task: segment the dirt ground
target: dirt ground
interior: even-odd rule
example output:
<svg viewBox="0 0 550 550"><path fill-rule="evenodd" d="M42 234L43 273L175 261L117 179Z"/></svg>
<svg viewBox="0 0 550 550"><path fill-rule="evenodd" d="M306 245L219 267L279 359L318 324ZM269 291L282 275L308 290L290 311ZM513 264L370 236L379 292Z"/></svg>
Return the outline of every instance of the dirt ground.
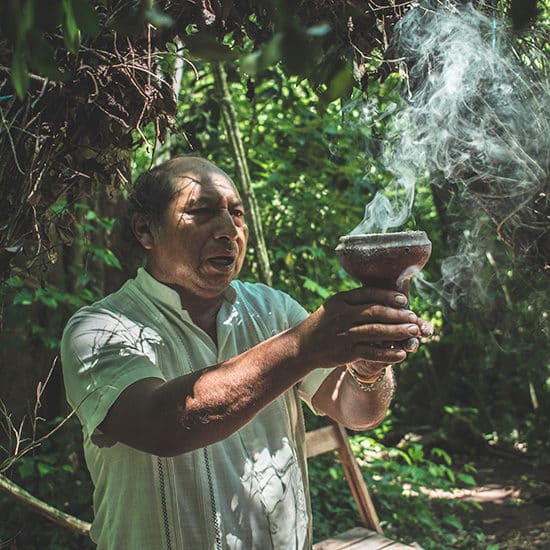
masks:
<svg viewBox="0 0 550 550"><path fill-rule="evenodd" d="M479 501L482 505L483 509L475 513L469 524L473 527L477 527L487 535L487 544L498 544L499 550L508 549L513 550L550 549L550 462L543 466L521 457L500 458L487 457L473 463L479 472L475 475L478 485L463 498Z"/></svg>

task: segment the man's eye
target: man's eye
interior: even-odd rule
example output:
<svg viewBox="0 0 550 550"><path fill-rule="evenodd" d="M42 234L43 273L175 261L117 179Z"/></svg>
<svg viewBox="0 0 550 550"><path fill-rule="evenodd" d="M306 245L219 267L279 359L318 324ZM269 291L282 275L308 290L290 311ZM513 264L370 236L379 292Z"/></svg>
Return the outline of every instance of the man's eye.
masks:
<svg viewBox="0 0 550 550"><path fill-rule="evenodd" d="M190 210L187 211L187 214L200 216L203 215L210 215L213 213L213 209L204 207L206 208L198 208Z"/></svg>
<svg viewBox="0 0 550 550"><path fill-rule="evenodd" d="M232 213L232 215L239 218L242 218L246 215L245 214L243 210L233 210Z"/></svg>

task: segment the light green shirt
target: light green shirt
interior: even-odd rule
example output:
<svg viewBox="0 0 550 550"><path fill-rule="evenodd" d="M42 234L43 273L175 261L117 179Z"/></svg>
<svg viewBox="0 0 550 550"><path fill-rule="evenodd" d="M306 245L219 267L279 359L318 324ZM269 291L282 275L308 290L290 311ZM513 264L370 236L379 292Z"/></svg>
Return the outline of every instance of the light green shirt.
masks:
<svg viewBox="0 0 550 550"><path fill-rule="evenodd" d="M311 405L311 399L328 373L326 369L315 371L264 409L250 422L228 438L205 448L169 458L158 457L110 440L97 429L124 388L145 377L155 377L168 380L234 357L260 342L301 322L307 315L304 309L287 295L263 285L234 281L226 291L217 319L217 344L201 329L193 323L187 311L182 310L178 294L140 269L136 278L127 282L119 291L76 313L69 322L63 335L61 355L68 402L76 410L83 427L85 459L94 485L94 519L90 535L100 549L124 550L283 549L301 549L311 547L311 524L304 439L304 425L299 397Z"/></svg>

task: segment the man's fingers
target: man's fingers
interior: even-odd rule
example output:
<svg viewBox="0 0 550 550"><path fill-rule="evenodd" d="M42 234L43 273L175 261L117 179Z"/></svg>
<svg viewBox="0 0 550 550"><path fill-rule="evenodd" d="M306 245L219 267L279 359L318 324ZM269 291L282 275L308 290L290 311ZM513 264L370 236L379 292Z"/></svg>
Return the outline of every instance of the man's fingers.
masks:
<svg viewBox="0 0 550 550"><path fill-rule="evenodd" d="M366 342L370 343L377 342L390 342L406 340L412 337L421 337L421 331L417 324L393 324L371 323L355 326L349 329L349 333L356 342Z"/></svg>
<svg viewBox="0 0 550 550"><path fill-rule="evenodd" d="M369 287L360 287L355 289L341 293L342 298L347 304L352 305L381 304L396 308L404 308L408 303L407 297L402 293L395 291Z"/></svg>
<svg viewBox="0 0 550 550"><path fill-rule="evenodd" d="M403 361L407 355L406 351L401 348L397 347L392 348L388 347L379 347L371 344L363 343L359 343L353 346L354 356L370 361L380 363L385 365L397 363Z"/></svg>
<svg viewBox="0 0 550 550"><path fill-rule="evenodd" d="M406 309L398 309L381 305L374 304L369 306L361 305L353 306L355 310L353 315L354 323L356 324L377 323L391 323L395 324L410 323L418 323L419 319L415 313Z"/></svg>
<svg viewBox="0 0 550 550"><path fill-rule="evenodd" d="M402 347L402 349L409 353L413 353L417 351L420 345L420 342L418 338L410 338L405 341L398 344Z"/></svg>
<svg viewBox="0 0 550 550"><path fill-rule="evenodd" d="M428 322L422 319L420 319L419 326L420 327L422 336L426 338L432 337L434 333L434 329L432 325Z"/></svg>

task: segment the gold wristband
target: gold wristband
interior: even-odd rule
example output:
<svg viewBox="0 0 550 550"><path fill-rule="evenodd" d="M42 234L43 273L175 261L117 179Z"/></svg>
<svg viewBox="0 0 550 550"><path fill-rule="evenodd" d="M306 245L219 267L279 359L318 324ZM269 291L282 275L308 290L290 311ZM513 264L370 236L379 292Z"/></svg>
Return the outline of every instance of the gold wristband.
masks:
<svg viewBox="0 0 550 550"><path fill-rule="evenodd" d="M363 391L372 391L376 389L384 378L386 374L386 368L384 368L380 374L373 378L368 379L360 376L355 370L352 365L348 363L346 366L347 371L350 375Z"/></svg>

